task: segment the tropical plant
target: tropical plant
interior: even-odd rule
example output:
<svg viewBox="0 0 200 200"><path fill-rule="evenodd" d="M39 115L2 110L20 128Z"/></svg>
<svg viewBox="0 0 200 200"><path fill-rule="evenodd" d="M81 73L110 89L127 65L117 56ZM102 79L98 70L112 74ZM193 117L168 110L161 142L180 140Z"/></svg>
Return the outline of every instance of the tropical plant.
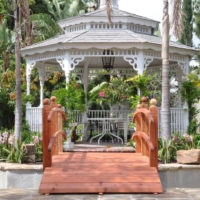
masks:
<svg viewBox="0 0 200 200"><path fill-rule="evenodd" d="M40 14L35 14L31 15L30 19L32 24L32 42L34 43L42 41L52 37L61 33L62 33L62 31L61 29L55 21L56 20L53 20L51 16L45 13L38 13Z"/></svg>
<svg viewBox="0 0 200 200"><path fill-rule="evenodd" d="M75 110L84 111L85 109L85 99L83 87L80 81L74 80L70 80L72 81L68 84L67 84L66 88L63 88L55 90L52 93L52 95L56 96L56 100L58 104L60 104L64 107L69 111L71 112Z"/></svg>
<svg viewBox="0 0 200 200"><path fill-rule="evenodd" d="M56 0L52 1L48 0L44 0L45 5L46 4L48 11L54 19L56 21L79 14L80 10L84 10L85 6L86 6L83 1L77 0L74 1L70 0Z"/></svg>
<svg viewBox="0 0 200 200"><path fill-rule="evenodd" d="M192 43L193 35L193 11L192 0L183 0L183 9L182 7L183 15L183 29L181 35L180 42L186 45L191 46L192 46L193 42Z"/></svg>
<svg viewBox="0 0 200 200"><path fill-rule="evenodd" d="M162 138L159 138L158 143L158 153L159 161L163 162L164 163L175 162L177 154L175 153L179 150L183 150L198 149L200 146L200 135L198 134L189 135L186 133L185 133L182 135L178 134L180 133L174 133L176 134L172 135L172 139L168 140L170 141L168 142Z"/></svg>
<svg viewBox="0 0 200 200"><path fill-rule="evenodd" d="M183 81L182 86L181 92L183 101L187 102L188 106L189 116L189 122L188 133L191 134L197 132L197 129L199 125L197 120L196 117L199 112L199 110L197 109L195 104L199 102L200 98L200 86L199 88L200 82L197 72L192 72L186 76L188 77Z"/></svg>
<svg viewBox="0 0 200 200"><path fill-rule="evenodd" d="M13 31L9 30L7 26L7 18L3 19L1 24L0 25L0 57L3 61L3 65L4 71L5 71L10 68L10 54L14 45L14 35Z"/></svg>
<svg viewBox="0 0 200 200"><path fill-rule="evenodd" d="M200 38L200 0L194 0L194 10L193 8L194 14L194 21L195 25L194 30L198 38Z"/></svg>
<svg viewBox="0 0 200 200"><path fill-rule="evenodd" d="M23 143L21 143L18 139L17 142L17 146L16 148L12 146L10 149L4 148L3 147L3 151L5 151L7 155L6 161L9 162L18 163L22 163L23 159L23 158L25 155L27 151Z"/></svg>

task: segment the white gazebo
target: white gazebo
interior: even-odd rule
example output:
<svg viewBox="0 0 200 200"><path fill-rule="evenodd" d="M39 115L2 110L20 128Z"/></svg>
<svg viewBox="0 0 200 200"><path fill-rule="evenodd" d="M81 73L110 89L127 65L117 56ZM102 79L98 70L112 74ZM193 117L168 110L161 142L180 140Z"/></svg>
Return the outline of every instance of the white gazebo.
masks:
<svg viewBox="0 0 200 200"><path fill-rule="evenodd" d="M74 71L80 75L86 92L88 87L88 77L92 74L98 73L98 71L103 69L102 64L102 57L115 57L114 70L120 70L121 73L129 74L134 71L140 75L146 70L160 72L162 67L161 56L161 38L153 34L158 30L159 22L147 18L123 11L118 9L118 1L114 0L112 4L112 10L111 14L112 22L111 26L108 23L107 13L105 5L105 0L101 0L100 8L98 10L78 16L61 20L58 23L65 33L39 43L21 49L22 56L26 59L27 95L30 95L30 78L33 68L37 68L39 74L41 91L40 94L40 103L39 107L33 107L27 103L26 114L26 118L32 130L37 131L42 131L42 123L41 114L43 98L43 89L45 78L48 74L57 71L63 71L66 77L66 82L69 81L70 72ZM174 72L179 88L181 85L182 77L189 72L189 62L195 53L195 49L175 42L170 42L169 54L170 60L170 70ZM175 108L171 108L171 123L172 131L186 131L188 124L188 117L187 106L181 102L181 98L179 98L179 105ZM87 123L88 119L86 114L80 123ZM97 111L95 115L91 115L94 119L98 115ZM92 113L94 111L86 111Z"/></svg>

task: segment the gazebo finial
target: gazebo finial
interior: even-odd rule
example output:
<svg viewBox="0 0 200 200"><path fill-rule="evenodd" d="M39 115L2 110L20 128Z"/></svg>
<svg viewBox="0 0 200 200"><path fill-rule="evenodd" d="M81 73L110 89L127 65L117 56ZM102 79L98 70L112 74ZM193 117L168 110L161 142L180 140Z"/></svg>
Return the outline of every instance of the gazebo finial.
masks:
<svg viewBox="0 0 200 200"><path fill-rule="evenodd" d="M110 0L111 2L112 7L118 9L118 0ZM102 8L106 7L106 0L100 0L100 8Z"/></svg>

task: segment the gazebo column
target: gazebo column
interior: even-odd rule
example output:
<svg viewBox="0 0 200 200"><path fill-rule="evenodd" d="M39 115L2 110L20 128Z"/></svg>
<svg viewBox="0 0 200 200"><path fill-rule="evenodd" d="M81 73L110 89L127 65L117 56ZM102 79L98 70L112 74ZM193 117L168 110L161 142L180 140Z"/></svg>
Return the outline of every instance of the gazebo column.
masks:
<svg viewBox="0 0 200 200"><path fill-rule="evenodd" d="M28 97L30 94L31 78L31 73L33 69L36 64L36 62L34 61L26 60L26 77L27 89L27 93L26 93ZM30 111L32 111L31 107L31 103L29 102L27 102L26 105L26 117L25 117L27 121L30 126L31 129L32 127L32 123L31 125L32 120L35 116L32 115L34 114Z"/></svg>
<svg viewBox="0 0 200 200"><path fill-rule="evenodd" d="M40 107L43 107L43 98L44 94L43 96L44 92L44 84L46 76L45 71L45 69L41 67L42 68L38 68L39 75L40 85Z"/></svg>
<svg viewBox="0 0 200 200"><path fill-rule="evenodd" d="M27 89L27 96L31 95L30 94L31 79L31 73L33 69L36 64L36 62L35 61L31 61L27 60L26 63L26 75ZM31 107L31 103L29 102L27 102L26 107Z"/></svg>
<svg viewBox="0 0 200 200"><path fill-rule="evenodd" d="M66 83L69 83L69 81L71 69L70 57L69 54L65 54L64 56L60 56L56 58L56 60L60 65L65 74L66 79Z"/></svg>
<svg viewBox="0 0 200 200"><path fill-rule="evenodd" d="M80 63L80 62L84 60L85 57L81 55L79 56L72 56L68 53L66 51L66 54L61 56L58 56L56 59L56 60L59 64L60 65L62 70L64 71L66 79L66 83L69 83L70 76L70 72L76 68L74 67Z"/></svg>

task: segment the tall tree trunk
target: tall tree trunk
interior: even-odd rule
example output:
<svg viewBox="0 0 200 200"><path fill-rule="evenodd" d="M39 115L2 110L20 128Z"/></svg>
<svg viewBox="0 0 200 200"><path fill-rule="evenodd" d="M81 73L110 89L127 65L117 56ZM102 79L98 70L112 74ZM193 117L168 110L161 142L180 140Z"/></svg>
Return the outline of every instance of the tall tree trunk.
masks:
<svg viewBox="0 0 200 200"><path fill-rule="evenodd" d="M168 0L163 0L164 7L163 9L163 13L162 32L162 94L161 113L161 129L162 137L166 140L168 141L169 140L171 135L170 118L170 102L169 81L169 39L168 35L169 31L169 23L168 4Z"/></svg>
<svg viewBox="0 0 200 200"><path fill-rule="evenodd" d="M22 36L22 7L20 3L19 10L19 35L20 47L23 48L24 46Z"/></svg>
<svg viewBox="0 0 200 200"><path fill-rule="evenodd" d="M15 59L16 83L16 99L15 116L15 147L17 147L17 142L19 139L21 143L22 120L22 110L21 93L21 86L20 69L20 59L19 42L19 36L18 31L19 33L18 20L18 14L17 8L18 8L17 4L17 0L13 0L14 8L15 26Z"/></svg>
<svg viewBox="0 0 200 200"><path fill-rule="evenodd" d="M4 66L3 64L4 68L4 71L8 71L6 70L9 69L10 65L9 52L7 48L3 54Z"/></svg>
<svg viewBox="0 0 200 200"><path fill-rule="evenodd" d="M29 0L23 0L24 5L25 17L24 15L25 27L26 41L26 45L29 45L27 46L31 45L31 32L30 17L30 13L29 4Z"/></svg>

